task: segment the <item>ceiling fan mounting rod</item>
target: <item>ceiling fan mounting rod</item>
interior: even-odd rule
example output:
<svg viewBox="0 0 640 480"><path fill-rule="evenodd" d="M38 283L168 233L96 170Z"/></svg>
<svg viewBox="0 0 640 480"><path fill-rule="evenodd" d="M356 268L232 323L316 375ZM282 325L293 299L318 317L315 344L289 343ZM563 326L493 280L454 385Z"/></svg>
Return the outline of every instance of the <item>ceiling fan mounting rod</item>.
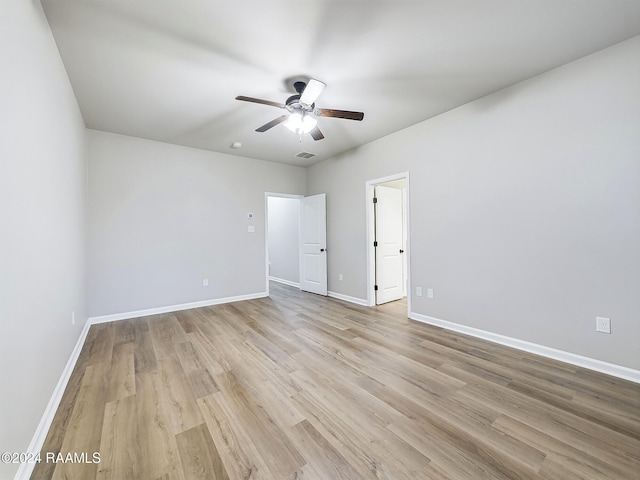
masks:
<svg viewBox="0 0 640 480"><path fill-rule="evenodd" d="M294 84L294 88L298 94L299 95L301 95L303 92L306 86L306 83L302 81L296 81Z"/></svg>

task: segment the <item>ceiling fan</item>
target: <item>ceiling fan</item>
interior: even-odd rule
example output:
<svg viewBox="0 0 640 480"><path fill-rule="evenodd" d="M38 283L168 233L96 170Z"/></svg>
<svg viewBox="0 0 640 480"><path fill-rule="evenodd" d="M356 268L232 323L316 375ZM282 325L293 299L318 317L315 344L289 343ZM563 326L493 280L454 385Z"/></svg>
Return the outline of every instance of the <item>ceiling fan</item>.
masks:
<svg viewBox="0 0 640 480"><path fill-rule="evenodd" d="M297 94L289 97L284 104L245 96L237 96L236 100L244 101L272 106L287 110L287 113L275 119L256 129L257 132L264 132L279 124L284 122L285 126L301 136L309 132L315 141L323 139L324 136L317 126L317 117L330 117L361 121L364 116L363 112L316 108L315 102L326 86L323 82L311 78L307 84L303 81L297 81L293 84Z"/></svg>

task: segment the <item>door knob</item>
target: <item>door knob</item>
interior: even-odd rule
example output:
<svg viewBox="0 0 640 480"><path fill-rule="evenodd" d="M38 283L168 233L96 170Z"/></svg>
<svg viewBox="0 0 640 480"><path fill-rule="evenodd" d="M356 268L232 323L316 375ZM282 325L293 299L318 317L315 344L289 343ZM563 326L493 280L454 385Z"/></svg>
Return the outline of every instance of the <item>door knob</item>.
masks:
<svg viewBox="0 0 640 480"><path fill-rule="evenodd" d="M403 254L404 252L403 248L402 250L401 248L399 251L400 254Z"/></svg>

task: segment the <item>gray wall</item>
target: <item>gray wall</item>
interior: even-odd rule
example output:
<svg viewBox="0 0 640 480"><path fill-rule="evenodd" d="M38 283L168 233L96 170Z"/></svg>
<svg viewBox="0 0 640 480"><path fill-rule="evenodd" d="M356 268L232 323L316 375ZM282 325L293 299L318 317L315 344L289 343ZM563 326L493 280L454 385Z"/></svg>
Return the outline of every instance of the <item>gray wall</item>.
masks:
<svg viewBox="0 0 640 480"><path fill-rule="evenodd" d="M640 354L637 341L640 334L640 91L640 36L625 42L308 168L308 194L327 192L328 206L329 291L366 299L365 181L410 170L410 193L412 310L417 313L636 369L640 368ZM611 317L612 335L595 333L595 316ZM416 286L434 289L434 299L414 296ZM337 272L344 272L344 282L337 282Z"/></svg>
<svg viewBox="0 0 640 480"><path fill-rule="evenodd" d="M0 371L2 386L0 393L0 452L23 452L27 449L67 361L86 321L84 274L84 202L86 183L86 169L84 151L84 124L40 3L32 1L3 2L0 20L0 164ZM11 478L18 466L0 463L0 478ZM76 318L75 326L70 323L73 310Z"/></svg>
<svg viewBox="0 0 640 480"><path fill-rule="evenodd" d="M298 194L328 193L329 290L353 297L366 298L365 181L400 172L411 171L412 285L434 289L435 299L411 296L414 312L638 369L640 361L636 338L640 338L640 117L640 41L638 37L317 165L308 170L94 131L86 130L45 17L38 2L8 2L0 18L0 50L2 106L0 110L0 323L0 369L4 387L0 395L0 451L25 451L87 317L264 292L265 274L264 191ZM612 317L612 335L595 334L594 316ZM88 140L90 197L86 203L85 135ZM0 464L0 478L11 477L16 466ZM85 291L85 257L87 261L89 292Z"/></svg>
<svg viewBox="0 0 640 480"><path fill-rule="evenodd" d="M268 246L270 269L269 276L282 280L299 284L299 203L299 199L271 196L268 199Z"/></svg>
<svg viewBox="0 0 640 480"><path fill-rule="evenodd" d="M265 192L272 191L293 194L304 194L306 189L306 172L304 168L272 163L97 131L88 130L89 184L88 264L90 316L100 316L266 292L265 225ZM248 233L248 225L255 226L255 233ZM208 278L209 287L203 287L203 278ZM248 219L248 213L254 213L254 219Z"/></svg>

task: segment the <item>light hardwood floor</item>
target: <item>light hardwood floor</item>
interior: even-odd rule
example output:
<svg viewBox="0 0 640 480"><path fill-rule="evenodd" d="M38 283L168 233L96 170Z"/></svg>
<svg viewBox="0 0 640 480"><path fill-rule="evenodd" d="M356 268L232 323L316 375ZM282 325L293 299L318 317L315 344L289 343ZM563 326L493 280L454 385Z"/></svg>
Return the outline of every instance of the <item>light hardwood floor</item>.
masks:
<svg viewBox="0 0 640 480"><path fill-rule="evenodd" d="M32 479L172 479L276 480L473 479L640 479L640 385L618 379L408 320L402 302L369 309L310 294L275 283L268 298L92 326L41 453L100 453L100 463L40 463L33 472Z"/></svg>

